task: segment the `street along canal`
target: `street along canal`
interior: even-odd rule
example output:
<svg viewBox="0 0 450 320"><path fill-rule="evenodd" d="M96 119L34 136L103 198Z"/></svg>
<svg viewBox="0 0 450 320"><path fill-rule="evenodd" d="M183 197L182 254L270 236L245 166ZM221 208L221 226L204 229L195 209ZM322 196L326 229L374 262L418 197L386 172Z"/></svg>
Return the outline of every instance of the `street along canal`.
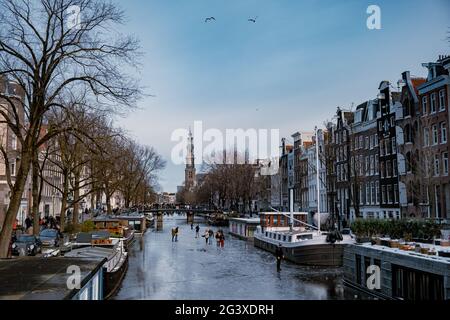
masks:
<svg viewBox="0 0 450 320"><path fill-rule="evenodd" d="M254 247L252 243L240 240L229 235L225 227L225 248L217 248L215 238L212 245L205 245L205 238L195 238L195 232L186 222L186 217L175 215L165 217L163 231L157 232L150 228L143 237L137 239L130 250L129 267L121 288L114 299L153 300L301 300L316 300L363 299L362 294L343 285L342 270L334 268L320 269L295 265L288 262L283 262L281 272L277 274L275 259L273 255ZM179 226L180 232L177 243L171 241L171 228ZM201 235L209 227L199 220ZM213 227L214 232L218 228Z"/></svg>

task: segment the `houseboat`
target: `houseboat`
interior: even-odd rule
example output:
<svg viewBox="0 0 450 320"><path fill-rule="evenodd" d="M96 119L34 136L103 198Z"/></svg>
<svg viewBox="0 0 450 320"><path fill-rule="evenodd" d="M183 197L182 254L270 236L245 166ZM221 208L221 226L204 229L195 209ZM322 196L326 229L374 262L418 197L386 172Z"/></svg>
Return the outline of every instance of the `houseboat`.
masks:
<svg viewBox="0 0 450 320"><path fill-rule="evenodd" d="M230 234L244 240L254 241L254 234L257 228L260 224L260 218L229 218L229 232Z"/></svg>
<svg viewBox="0 0 450 320"><path fill-rule="evenodd" d="M292 262L302 265L330 267L338 267L343 265L344 246L354 243L353 238L349 235L342 236L327 232L322 232L317 228L306 223L308 214L300 212L296 213L269 212L260 214L261 225L257 227L254 237L254 246L270 252L275 253L276 248L281 244L286 259ZM293 223L289 223L292 219Z"/></svg>
<svg viewBox="0 0 450 320"><path fill-rule="evenodd" d="M417 300L437 301L442 300L450 301L450 254L450 247L432 244L420 244L389 247L370 243L347 246L344 251L344 283L349 286L381 299L404 300L410 301ZM378 276L371 270L375 265L379 271ZM373 273L379 281L371 280Z"/></svg>
<svg viewBox="0 0 450 320"><path fill-rule="evenodd" d="M94 224L94 230L97 232L105 232L109 233L110 237L123 240L126 247L127 247L133 242L134 238L135 231L133 228L129 227L128 223L127 223L122 220L116 218L102 217L98 217L93 220Z"/></svg>
<svg viewBox="0 0 450 320"><path fill-rule="evenodd" d="M146 216L143 214L131 214L127 215L122 215L115 217L115 218L119 220L122 226L127 227L128 227L132 230L134 230L135 234L144 234L146 230L147 226Z"/></svg>
<svg viewBox="0 0 450 320"><path fill-rule="evenodd" d="M124 242L125 241L119 240L114 246L110 247L106 245L103 246L95 245L74 249L64 254L64 257L69 258L74 258L78 259L85 258L107 258L103 265L104 272L103 277L104 280L103 285L103 295L104 299L108 299L115 294L120 286L128 267L128 254L125 249Z"/></svg>

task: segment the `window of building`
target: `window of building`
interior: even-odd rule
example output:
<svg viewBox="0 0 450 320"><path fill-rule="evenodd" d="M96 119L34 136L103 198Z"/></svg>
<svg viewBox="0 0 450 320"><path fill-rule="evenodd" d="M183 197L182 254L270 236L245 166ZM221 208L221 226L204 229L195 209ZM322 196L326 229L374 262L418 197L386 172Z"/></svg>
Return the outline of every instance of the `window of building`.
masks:
<svg viewBox="0 0 450 320"><path fill-rule="evenodd" d="M387 201L386 194L386 187L384 184L381 188L382 192L381 194L382 198L381 201L382 199L382 204L386 204L387 203L386 199Z"/></svg>
<svg viewBox="0 0 450 320"><path fill-rule="evenodd" d="M15 159L11 161L11 176L15 177L16 173L16 161Z"/></svg>
<svg viewBox="0 0 450 320"><path fill-rule="evenodd" d="M392 160L393 174L394 177L397 177L398 175L398 169L397 160Z"/></svg>
<svg viewBox="0 0 450 320"><path fill-rule="evenodd" d="M363 172L364 170L364 158L361 154L359 157L359 175L361 176L365 173Z"/></svg>
<svg viewBox="0 0 450 320"><path fill-rule="evenodd" d="M385 169L385 163L383 162L380 163L381 171L381 178L384 178L386 174Z"/></svg>
<svg viewBox="0 0 450 320"><path fill-rule="evenodd" d="M436 93L432 93L430 97L430 112L432 113L436 113Z"/></svg>
<svg viewBox="0 0 450 320"><path fill-rule="evenodd" d="M439 176L440 174L440 159L439 155L436 154L435 156L434 163L434 174L435 176Z"/></svg>
<svg viewBox="0 0 450 320"><path fill-rule="evenodd" d="M11 144L12 150L17 150L17 137L13 132L11 139Z"/></svg>
<svg viewBox="0 0 450 320"><path fill-rule="evenodd" d="M430 132L429 128L424 128L423 141L423 143L424 147L428 147L430 143Z"/></svg>
<svg viewBox="0 0 450 320"><path fill-rule="evenodd" d="M352 176L353 178L354 174L354 163L355 165L354 161L354 157L351 157L351 161L350 176Z"/></svg>
<svg viewBox="0 0 450 320"><path fill-rule="evenodd" d="M368 155L365 159L365 172L366 176L369 176L370 170L370 161Z"/></svg>
<svg viewBox="0 0 450 320"><path fill-rule="evenodd" d="M371 185L371 204L374 205L376 204L376 195L375 184L372 180Z"/></svg>
<svg viewBox="0 0 450 320"><path fill-rule="evenodd" d="M366 200L365 202L368 206L371 202L371 194L370 185L368 182L365 187L366 189Z"/></svg>
<svg viewBox="0 0 450 320"><path fill-rule="evenodd" d="M376 200L376 204L379 205L380 203L380 196L379 181L376 181L375 184Z"/></svg>
<svg viewBox="0 0 450 320"><path fill-rule="evenodd" d="M380 143L380 152L381 156L384 156L385 154L385 149L384 140L381 140Z"/></svg>
<svg viewBox="0 0 450 320"><path fill-rule="evenodd" d="M371 155L370 158L370 176L373 176L375 171L374 155Z"/></svg>
<svg viewBox="0 0 450 320"><path fill-rule="evenodd" d="M446 107L445 98L445 92L444 90L440 90L439 93L439 110L441 111L445 111Z"/></svg>
<svg viewBox="0 0 450 320"><path fill-rule="evenodd" d="M448 162L448 152L444 152L442 156L443 160L443 173L444 175L448 175L449 171Z"/></svg>
<svg viewBox="0 0 450 320"><path fill-rule="evenodd" d="M378 175L379 173L379 157L377 153L375 156L375 175Z"/></svg>
<svg viewBox="0 0 450 320"><path fill-rule="evenodd" d="M392 185L388 185L387 188L387 200L388 204L393 204L393 187Z"/></svg>
<svg viewBox="0 0 450 320"><path fill-rule="evenodd" d="M379 141L377 134L375 134L374 137L374 143L375 141L374 145L376 148L379 144L378 140Z"/></svg>
<svg viewBox="0 0 450 320"><path fill-rule="evenodd" d="M368 149L370 148L370 144L369 137L365 137L365 148Z"/></svg>
<svg viewBox="0 0 450 320"><path fill-rule="evenodd" d="M397 147L396 143L396 139L394 136L391 140L392 144L392 154L396 154Z"/></svg>
<svg viewBox="0 0 450 320"><path fill-rule="evenodd" d="M432 128L432 141L433 145L437 145L439 140L438 139L438 130L437 125L433 125Z"/></svg>
<svg viewBox="0 0 450 320"><path fill-rule="evenodd" d="M440 126L441 128L441 144L443 144L447 143L447 134L446 123L444 122L442 122Z"/></svg>
<svg viewBox="0 0 450 320"><path fill-rule="evenodd" d="M411 156L411 152L407 152L405 162L406 172L410 173L412 170L412 166L411 164L412 160Z"/></svg>
<svg viewBox="0 0 450 320"><path fill-rule="evenodd" d="M392 173L393 173L392 169L392 165L391 161L387 161L386 163L386 167L387 171L386 176L388 178L392 177Z"/></svg>
<svg viewBox="0 0 450 320"><path fill-rule="evenodd" d="M425 95L422 99L422 111L423 115L427 114L428 110L427 111L428 105L427 107L428 101L427 95L426 97Z"/></svg>
<svg viewBox="0 0 450 320"><path fill-rule="evenodd" d="M398 204L399 200L398 197L399 199L399 189L398 184L394 184L394 203L397 204Z"/></svg>
<svg viewBox="0 0 450 320"><path fill-rule="evenodd" d="M388 155L392 154L392 148L391 141L390 139L386 139L385 141L385 145L386 151L385 149L386 155Z"/></svg>
<svg viewBox="0 0 450 320"><path fill-rule="evenodd" d="M359 139L359 149L363 149L364 147L364 143L363 136L360 136Z"/></svg>

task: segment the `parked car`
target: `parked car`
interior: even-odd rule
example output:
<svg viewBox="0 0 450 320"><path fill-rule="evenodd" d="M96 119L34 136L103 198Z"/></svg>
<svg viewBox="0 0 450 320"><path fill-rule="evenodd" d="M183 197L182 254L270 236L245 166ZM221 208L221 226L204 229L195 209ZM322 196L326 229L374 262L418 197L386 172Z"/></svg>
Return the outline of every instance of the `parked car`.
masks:
<svg viewBox="0 0 450 320"><path fill-rule="evenodd" d="M12 254L16 256L22 255L27 256L34 256L38 253L42 253L42 244L39 238L38 238L33 235L21 235L17 237L17 239L13 242L12 247Z"/></svg>
<svg viewBox="0 0 450 320"><path fill-rule="evenodd" d="M43 230L42 230L39 236L39 238L42 244L42 246L51 247L55 247L59 246L59 243L60 239L58 230L52 229L45 229Z"/></svg>

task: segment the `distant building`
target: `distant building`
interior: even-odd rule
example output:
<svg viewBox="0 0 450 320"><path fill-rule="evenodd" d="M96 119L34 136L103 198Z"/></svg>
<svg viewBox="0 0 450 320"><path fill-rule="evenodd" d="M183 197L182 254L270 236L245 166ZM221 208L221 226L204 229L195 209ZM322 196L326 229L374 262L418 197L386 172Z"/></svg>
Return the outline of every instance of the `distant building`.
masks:
<svg viewBox="0 0 450 320"><path fill-rule="evenodd" d="M193 136L191 130L189 130L188 142L187 151L186 165L185 172L185 184L184 184L186 189L190 190L196 186L196 171L195 164L194 149Z"/></svg>

